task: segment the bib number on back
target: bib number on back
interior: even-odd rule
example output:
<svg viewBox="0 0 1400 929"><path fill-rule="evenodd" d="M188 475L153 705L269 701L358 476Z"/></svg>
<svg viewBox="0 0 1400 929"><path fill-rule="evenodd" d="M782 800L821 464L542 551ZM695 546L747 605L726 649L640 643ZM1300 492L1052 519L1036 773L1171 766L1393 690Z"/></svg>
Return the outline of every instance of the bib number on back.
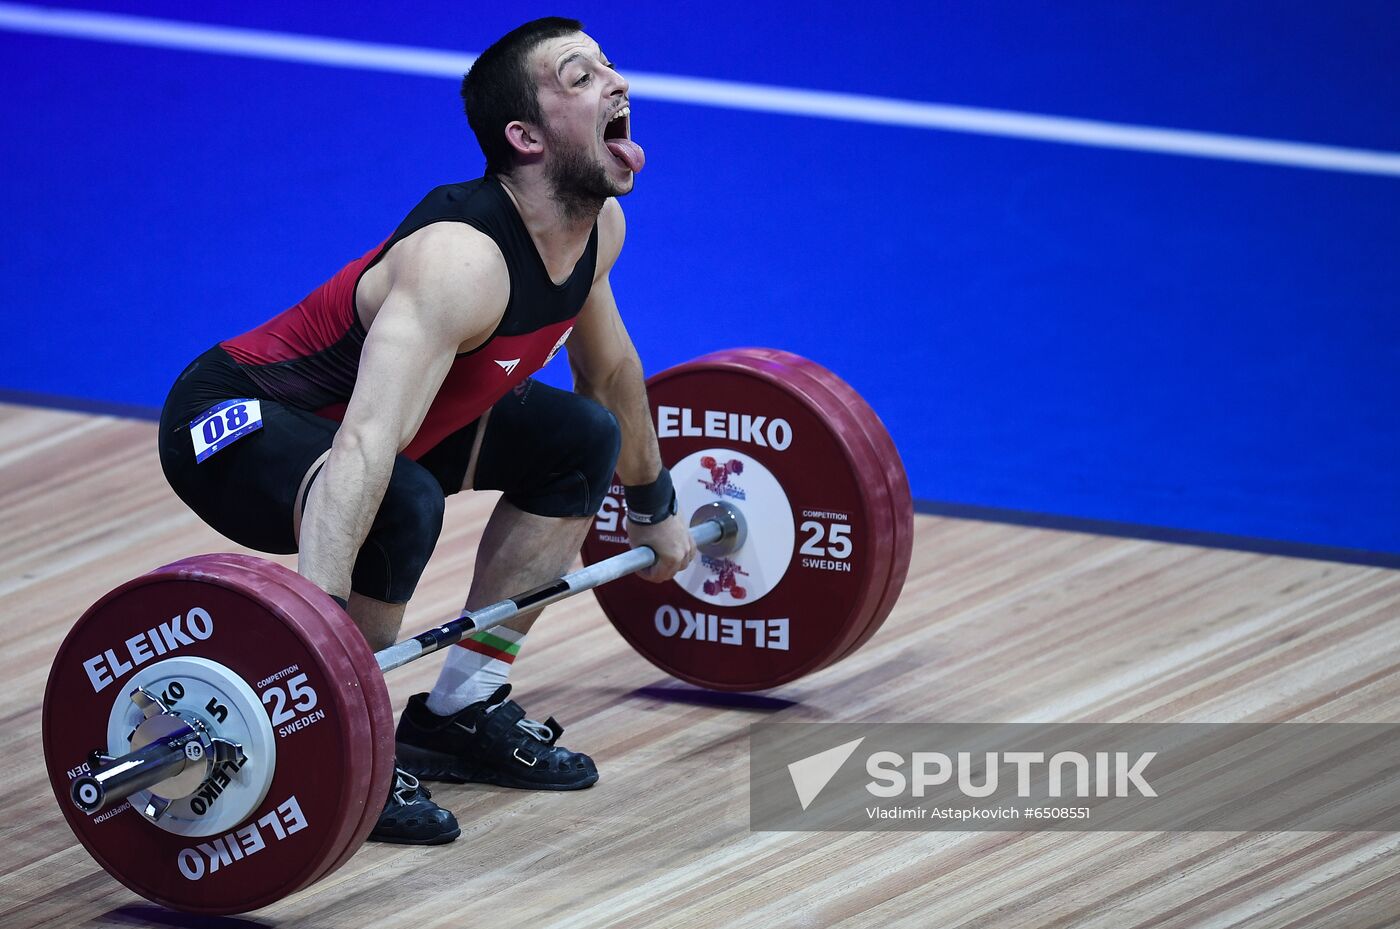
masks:
<svg viewBox="0 0 1400 929"><path fill-rule="evenodd" d="M193 444L196 462L200 462L242 437L262 427L262 418L259 400L254 399L234 399L222 403L211 408L190 423L190 434Z"/></svg>

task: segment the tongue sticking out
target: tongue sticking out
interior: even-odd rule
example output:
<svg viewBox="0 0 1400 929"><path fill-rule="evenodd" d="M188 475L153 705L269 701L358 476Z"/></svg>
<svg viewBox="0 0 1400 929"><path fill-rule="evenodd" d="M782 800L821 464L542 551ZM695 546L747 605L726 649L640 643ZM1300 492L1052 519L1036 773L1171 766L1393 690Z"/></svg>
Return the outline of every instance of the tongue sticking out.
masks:
<svg viewBox="0 0 1400 929"><path fill-rule="evenodd" d="M605 144L612 154L624 163L632 173L636 173L641 171L645 164L646 157L642 148L630 139L617 138L605 140Z"/></svg>

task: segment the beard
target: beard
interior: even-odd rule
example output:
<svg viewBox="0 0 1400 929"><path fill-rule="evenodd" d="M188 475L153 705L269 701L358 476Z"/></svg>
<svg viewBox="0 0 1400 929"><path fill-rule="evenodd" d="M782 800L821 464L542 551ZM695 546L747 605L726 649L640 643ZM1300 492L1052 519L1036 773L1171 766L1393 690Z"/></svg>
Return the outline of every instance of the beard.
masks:
<svg viewBox="0 0 1400 929"><path fill-rule="evenodd" d="M554 151L546 174L552 188L552 195L566 221L591 220L597 216L607 198L625 194L630 190L611 179L603 167L586 147L546 132L546 140Z"/></svg>

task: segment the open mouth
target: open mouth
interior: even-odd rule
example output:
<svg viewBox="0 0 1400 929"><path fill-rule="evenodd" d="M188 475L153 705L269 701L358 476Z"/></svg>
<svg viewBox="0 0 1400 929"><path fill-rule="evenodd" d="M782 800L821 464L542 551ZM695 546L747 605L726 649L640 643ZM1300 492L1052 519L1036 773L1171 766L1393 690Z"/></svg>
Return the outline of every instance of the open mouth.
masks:
<svg viewBox="0 0 1400 929"><path fill-rule="evenodd" d="M623 106L613 115L604 128L604 140L623 139L630 139L630 104Z"/></svg>
<svg viewBox="0 0 1400 929"><path fill-rule="evenodd" d="M645 155L641 147L631 140L630 131L630 103L620 108L606 124L603 131L603 140L604 144L620 164L633 173L639 172L645 164Z"/></svg>

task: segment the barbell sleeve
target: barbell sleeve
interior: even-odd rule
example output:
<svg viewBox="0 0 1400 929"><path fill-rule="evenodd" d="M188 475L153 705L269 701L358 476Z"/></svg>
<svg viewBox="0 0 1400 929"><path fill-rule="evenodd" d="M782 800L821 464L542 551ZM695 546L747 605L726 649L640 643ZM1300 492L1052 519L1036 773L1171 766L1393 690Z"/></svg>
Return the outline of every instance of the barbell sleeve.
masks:
<svg viewBox="0 0 1400 929"><path fill-rule="evenodd" d="M84 813L94 813L111 803L181 773L191 760L186 753L185 745L198 737L192 726L184 726L157 739L137 750L109 761L101 767L75 779L70 789L70 796L75 806Z"/></svg>

